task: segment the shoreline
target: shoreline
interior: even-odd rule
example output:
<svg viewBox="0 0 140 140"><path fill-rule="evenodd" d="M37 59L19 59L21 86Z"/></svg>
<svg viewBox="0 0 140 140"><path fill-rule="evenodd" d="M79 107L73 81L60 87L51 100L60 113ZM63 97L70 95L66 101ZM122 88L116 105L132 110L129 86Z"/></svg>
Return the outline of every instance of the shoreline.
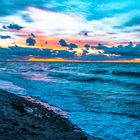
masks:
<svg viewBox="0 0 140 140"><path fill-rule="evenodd" d="M66 112L62 111L61 110L46 103L44 103L38 100L28 96L23 96L23 97L0 89L0 130L1 136L0 134L0 139L7 140L16 140L14 139L23 140L56 140L54 139L63 140L99 140L99 138L96 138L89 135L84 132L79 128L75 125L70 122L66 117Z"/></svg>

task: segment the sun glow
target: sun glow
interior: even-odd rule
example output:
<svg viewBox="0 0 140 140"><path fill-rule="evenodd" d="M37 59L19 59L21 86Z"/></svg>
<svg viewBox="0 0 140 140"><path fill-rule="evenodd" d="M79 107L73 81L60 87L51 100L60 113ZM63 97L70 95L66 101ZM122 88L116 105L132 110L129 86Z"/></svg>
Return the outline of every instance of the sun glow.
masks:
<svg viewBox="0 0 140 140"><path fill-rule="evenodd" d="M41 62L80 62L77 60L70 60L62 58L38 58L32 57L28 59L28 61Z"/></svg>

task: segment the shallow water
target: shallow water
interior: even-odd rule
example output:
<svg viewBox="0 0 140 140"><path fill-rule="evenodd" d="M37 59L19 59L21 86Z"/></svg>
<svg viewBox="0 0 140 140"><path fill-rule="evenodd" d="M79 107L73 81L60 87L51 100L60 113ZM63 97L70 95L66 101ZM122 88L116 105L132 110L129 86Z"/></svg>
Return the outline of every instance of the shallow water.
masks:
<svg viewBox="0 0 140 140"><path fill-rule="evenodd" d="M74 123L88 133L94 136L109 140L127 139L130 140L140 140L140 74L140 64L132 63L42 63L4 62L0 62L0 88L13 92L17 94L32 96L50 104L60 108L69 113L68 118Z"/></svg>

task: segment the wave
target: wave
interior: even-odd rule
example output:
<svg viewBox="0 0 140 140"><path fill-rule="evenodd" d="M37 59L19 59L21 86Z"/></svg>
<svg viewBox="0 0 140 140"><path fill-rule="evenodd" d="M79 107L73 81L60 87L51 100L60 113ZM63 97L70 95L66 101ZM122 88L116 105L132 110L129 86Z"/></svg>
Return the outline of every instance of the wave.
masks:
<svg viewBox="0 0 140 140"><path fill-rule="evenodd" d="M140 77L140 72L136 72L122 71L113 71L112 74L120 76L129 76L136 77Z"/></svg>
<svg viewBox="0 0 140 140"><path fill-rule="evenodd" d="M115 85L118 85L124 87L128 87L134 89L138 89L139 91L140 87L140 84L138 83L132 83L131 81L129 82L118 80L112 80L112 82L111 83Z"/></svg>
<svg viewBox="0 0 140 140"><path fill-rule="evenodd" d="M106 70L90 70L89 73L96 74L107 74L109 72Z"/></svg>
<svg viewBox="0 0 140 140"><path fill-rule="evenodd" d="M96 77L80 76L81 77L76 76L78 77L69 78L68 80L73 81L86 82L98 82L105 81L103 79Z"/></svg>
<svg viewBox="0 0 140 140"><path fill-rule="evenodd" d="M98 77L93 77L92 75L86 74L81 74L73 73L59 72L52 72L48 73L48 76L54 77L62 79L65 79L70 81L85 82L103 82L103 83L107 82L111 82L113 80L109 79L105 79Z"/></svg>
<svg viewBox="0 0 140 140"><path fill-rule="evenodd" d="M56 72L52 71L54 72L50 72L49 71L48 76L59 78L68 78L70 75L70 73L62 72Z"/></svg>
<svg viewBox="0 0 140 140"><path fill-rule="evenodd" d="M0 79L0 89L8 91L17 92L20 94L24 92L24 88L18 86L9 81L3 80Z"/></svg>
<svg viewBox="0 0 140 140"><path fill-rule="evenodd" d="M97 76L97 77L90 74L82 74L76 73L70 72L72 73L64 72L60 72L56 71L55 73L54 71L49 73L48 72L48 76L60 79L64 79L70 81L81 82L90 83L94 83L96 82L101 83L105 84L103 83L108 83L120 86L127 87L137 90L138 89L139 91L140 87L140 84L138 83L133 83L130 81L131 82L127 81L122 81L118 79L106 78L101 77Z"/></svg>
<svg viewBox="0 0 140 140"><path fill-rule="evenodd" d="M127 112L117 112L109 111L111 112L105 111L91 110L90 111L91 112L102 114L106 114L120 116L124 116L130 118L136 119L140 119L140 115L136 112L131 111L133 112L130 111L129 113ZM85 112L85 111L84 110L84 112ZM88 112L89 112L89 111L88 111Z"/></svg>
<svg viewBox="0 0 140 140"><path fill-rule="evenodd" d="M30 70L28 71L35 72L44 72L45 70L41 68L30 68Z"/></svg>

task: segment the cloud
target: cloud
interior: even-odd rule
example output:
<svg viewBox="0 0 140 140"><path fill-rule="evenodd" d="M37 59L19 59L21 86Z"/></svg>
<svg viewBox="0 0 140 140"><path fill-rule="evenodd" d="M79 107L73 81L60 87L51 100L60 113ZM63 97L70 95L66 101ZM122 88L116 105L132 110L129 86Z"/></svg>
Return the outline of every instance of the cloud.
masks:
<svg viewBox="0 0 140 140"><path fill-rule="evenodd" d="M11 37L12 36L6 35L0 35L0 39L10 39Z"/></svg>
<svg viewBox="0 0 140 140"><path fill-rule="evenodd" d="M76 52L70 52L66 50L57 50L56 58L57 57L58 57L70 59L75 59L76 55Z"/></svg>
<svg viewBox="0 0 140 140"><path fill-rule="evenodd" d="M0 24L4 25L14 22L19 24L17 27L17 24L8 27L3 25L4 29L10 29L10 30L4 30L7 32L9 31L14 37L18 34L23 36L32 32L37 36L55 36L63 38L68 37L72 39L83 40L89 42L89 40L94 42L94 44L99 42L107 45L110 44L110 39L112 44L118 44L121 42L128 42L131 40L135 42L139 42L139 27L137 27L137 35L135 32L136 27L139 23L139 17L138 17L140 10L140 4L138 0L116 0L118 1L111 0L105 1L107 0L88 0L88 2L81 0L46 0L48 1L42 0L23 0L25 1L17 0L1 0L0 7L1 7L0 12ZM24 28L22 31L19 25L22 25ZM16 29L17 31L12 32L11 29ZM71 51L74 47L68 47ZM135 28L131 29L132 25ZM117 26L119 28L113 28ZM125 26L128 29L124 29ZM132 32L129 35L128 32ZM21 31L19 34L19 29ZM33 36L30 37L34 38Z"/></svg>
<svg viewBox="0 0 140 140"><path fill-rule="evenodd" d="M35 38L36 37L35 34L31 33L31 36Z"/></svg>
<svg viewBox="0 0 140 140"><path fill-rule="evenodd" d="M99 55L92 54L88 54L88 56L86 52L84 52L84 53L80 58L79 56L78 60L85 60L94 61L98 61L111 60L118 60L121 58L117 57L107 56L104 54L97 54Z"/></svg>
<svg viewBox="0 0 140 140"><path fill-rule="evenodd" d="M73 43L71 43L68 45L70 49L77 48L78 48L78 45Z"/></svg>
<svg viewBox="0 0 140 140"><path fill-rule="evenodd" d="M98 53L89 53L89 50L87 50L83 49L83 52L81 56L77 56L77 52L73 50L72 51L66 50L57 50L47 49L29 48L25 48L17 46L12 46L8 48L0 48L0 54L3 54L0 56L0 60L5 60L9 59L13 60L13 58L17 58L21 60L22 60L25 58L29 58L31 54L33 57L52 58L60 58L78 60L96 60L100 61L105 60L116 60L131 59L140 58L140 44L134 45L131 41L127 46L119 45L120 46L110 48L110 47L99 44L98 46L94 46L90 47L90 49L103 50Z"/></svg>
<svg viewBox="0 0 140 140"><path fill-rule="evenodd" d="M8 56L12 57L16 56L17 57L29 57L27 56L32 55L37 57L41 56L39 57L53 57L55 56L51 54L53 54L51 49L45 49L43 50L35 48L25 48L18 46L11 46L8 48L0 48L0 54L4 54L3 55L8 57Z"/></svg>
<svg viewBox="0 0 140 140"><path fill-rule="evenodd" d="M23 27L17 24L11 23L13 24L6 25L8 26L3 25L3 29L12 29L19 30L23 29Z"/></svg>
<svg viewBox="0 0 140 140"><path fill-rule="evenodd" d="M125 32L127 29L127 32L132 32L139 31L140 29L140 16L139 16L136 14L135 13L133 14L130 13L130 17L127 19L123 21L125 22L123 22L119 25L113 27L116 29L120 29L120 30Z"/></svg>
<svg viewBox="0 0 140 140"><path fill-rule="evenodd" d="M31 56L33 57L52 58L56 58L60 57L58 58L71 59L75 59L77 56L75 52L70 52L66 50L59 50L45 49L29 48L25 48L17 46L12 46L8 48L0 48L0 59L1 61L14 60L22 60L27 59Z"/></svg>
<svg viewBox="0 0 140 140"><path fill-rule="evenodd" d="M60 45L64 47L66 47L70 50L73 50L74 48L78 48L78 45L73 43L68 44L64 39L60 39L59 42Z"/></svg>
<svg viewBox="0 0 140 140"><path fill-rule="evenodd" d="M64 47L67 47L68 46L67 42L63 39L60 39L59 42L60 45Z"/></svg>
<svg viewBox="0 0 140 140"><path fill-rule="evenodd" d="M140 17L137 16L131 19L131 20L127 22L123 25L124 27L129 26L129 27L134 26L140 26Z"/></svg>
<svg viewBox="0 0 140 140"><path fill-rule="evenodd" d="M86 31L80 31L79 35L89 36L88 35L88 33L90 32Z"/></svg>
<svg viewBox="0 0 140 140"><path fill-rule="evenodd" d="M15 0L11 0L9 4L2 0L3 6L7 6L11 12L12 15L6 16L1 19L2 22L6 22L5 24L10 22L14 19L14 22L24 26L23 34L33 32L37 35L49 35L62 37L69 36L74 39L76 35L79 40L82 39L89 40L89 39L93 40L98 43L100 42L108 45L111 39L114 44L116 44L123 41L120 40L130 41L130 39L138 43L139 37L133 35L129 35L125 31L125 29L121 29L121 26L134 17L134 15L138 14L140 10L137 5L139 5L136 0L132 1L133 2L124 0L123 2L119 0L116 3L112 0L106 1L104 0L100 1L96 1L90 0L86 2L82 0L61 0L63 1L55 0L48 0L47 2L44 0L30 0L30 2L26 0L22 2ZM13 15L11 10L13 8L19 12L15 13L13 9ZM114 29L114 26L119 27ZM113 34L108 34L109 31ZM15 36L17 34L12 32ZM13 5L14 1L16 3ZM133 29L128 29L129 31ZM134 7L135 4L136 10Z"/></svg>
<svg viewBox="0 0 140 140"><path fill-rule="evenodd" d="M103 50L105 54L111 54L120 55L121 57L128 58L140 58L140 44L138 44L134 46L134 45L131 41L129 44L125 46L121 45L120 45L116 47L110 47L110 48L106 46L104 46L100 44L98 46L94 46L91 48L100 49L98 50Z"/></svg>
<svg viewBox="0 0 140 140"><path fill-rule="evenodd" d="M89 50L90 46L89 44L85 44L84 46L86 50Z"/></svg>
<svg viewBox="0 0 140 140"><path fill-rule="evenodd" d="M105 50L107 47L99 43L98 46L92 46L93 49L96 48L94 49Z"/></svg>
<svg viewBox="0 0 140 140"><path fill-rule="evenodd" d="M31 37L30 37L26 39L26 43L30 46L34 46L36 44L36 40Z"/></svg>
<svg viewBox="0 0 140 140"><path fill-rule="evenodd" d="M90 0L88 0L88 2L81 0L64 0L60 1L56 0L57 1L54 1L50 4L48 4L48 8L51 10L53 10L59 12L64 12L72 15L76 15L80 16L82 15L85 19L90 21L93 20L99 20L107 17L111 17L118 14L125 12L128 12L128 10L131 10L132 3L134 5L133 7L132 10L134 7L138 9L139 7L134 3L138 3L137 0L132 1L132 2L128 0L123 0L125 1L118 0L117 2L113 0L107 0L109 1L103 0L99 0L101 1L95 0L96 1Z"/></svg>
<svg viewBox="0 0 140 140"><path fill-rule="evenodd" d="M26 9L27 7L32 6L40 8L45 8L46 1L42 0L29 0L31 1L27 0L23 0L25 1L19 0L1 0L0 3L0 16L3 16L12 15L20 11L22 11ZM51 0L48 0L47 3L51 2Z"/></svg>
<svg viewBox="0 0 140 140"><path fill-rule="evenodd" d="M24 21L29 23L33 22L33 20L30 16L29 14L21 14L21 18L22 17Z"/></svg>
<svg viewBox="0 0 140 140"><path fill-rule="evenodd" d="M111 17L112 15L124 12L124 11L128 12L128 10L139 9L139 1L137 0L132 0L134 1L128 0L118 0L117 2L113 0L107 0L109 1L103 0L99 0L101 1L95 0L96 1L91 0L88 0L88 2L81 0L46 0L48 1L42 0L23 0L25 1L17 0L10 0L4 1L6 0L1 0L0 7L1 7L0 12L0 16L5 16L19 12L24 10L28 7L34 7L46 10L48 10L56 12L67 13L69 14L81 16L82 15L88 20L99 19L107 17Z"/></svg>

